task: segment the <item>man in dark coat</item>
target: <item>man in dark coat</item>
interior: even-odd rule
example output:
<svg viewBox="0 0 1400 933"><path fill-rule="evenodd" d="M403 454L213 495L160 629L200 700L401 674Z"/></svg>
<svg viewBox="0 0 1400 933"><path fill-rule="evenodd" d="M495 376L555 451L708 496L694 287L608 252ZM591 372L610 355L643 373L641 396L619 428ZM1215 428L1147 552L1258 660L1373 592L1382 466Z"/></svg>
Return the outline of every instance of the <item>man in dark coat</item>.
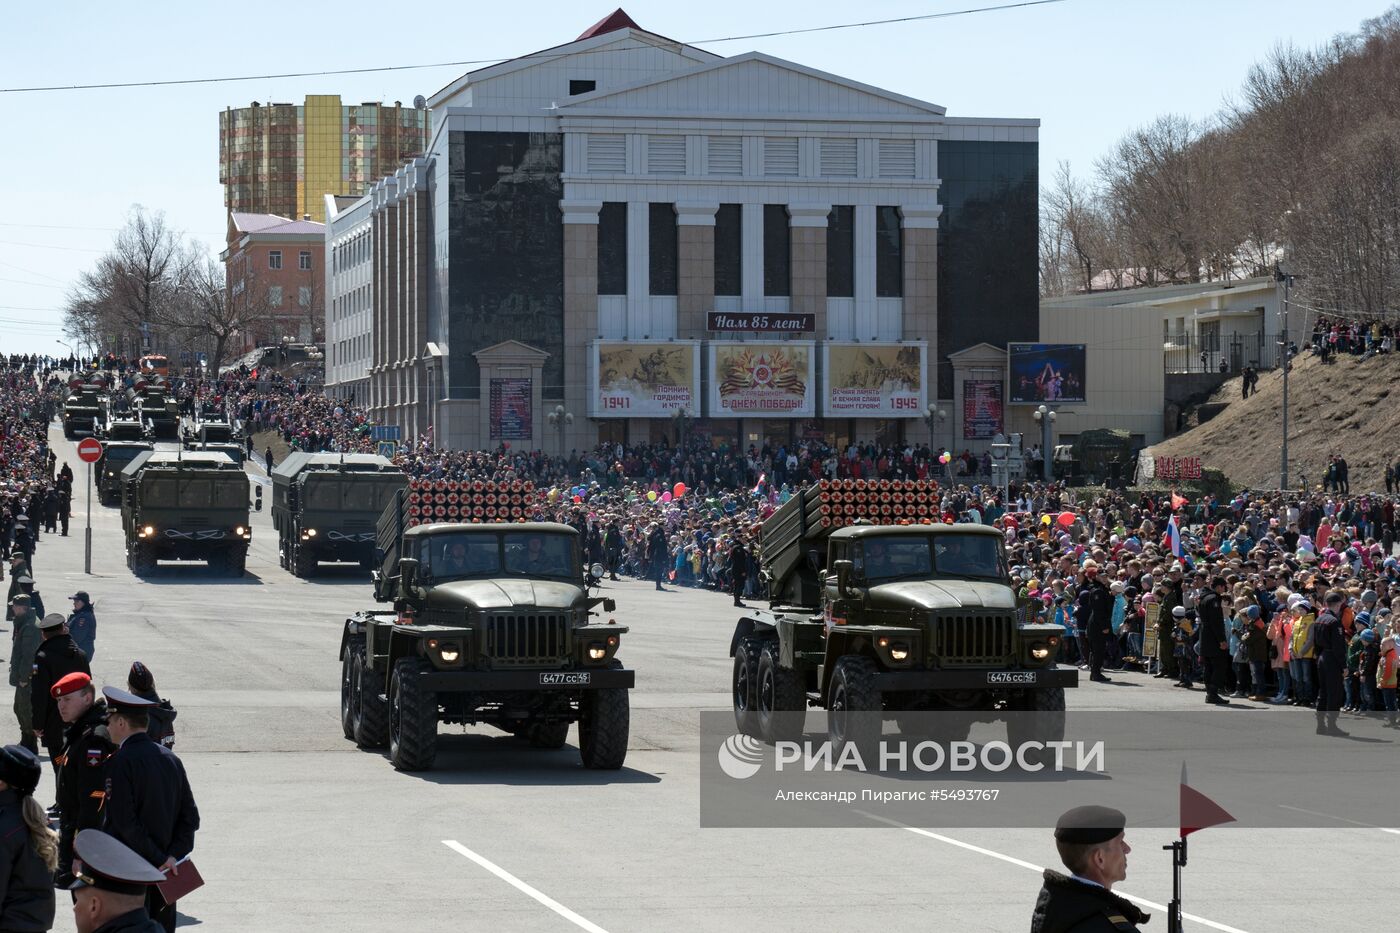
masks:
<svg viewBox="0 0 1400 933"><path fill-rule="evenodd" d="M666 570L669 549L665 533L660 527L653 523L648 526L646 542L646 551L651 573L655 583L655 590L663 590L662 580Z"/></svg>
<svg viewBox="0 0 1400 933"><path fill-rule="evenodd" d="M1114 597L1100 577L1097 565L1092 561L1087 561L1084 569L1087 580L1079 596L1085 605L1086 638L1089 650L1090 680L1098 682L1110 682L1110 678L1101 673L1108 640L1111 636L1111 625Z"/></svg>
<svg viewBox="0 0 1400 933"><path fill-rule="evenodd" d="M1224 577L1217 576L1212 579L1209 591L1204 594L1198 605L1200 653L1204 669L1204 678L1206 689L1206 703L1214 705L1228 705L1229 701L1220 695L1220 689L1225 685L1225 676L1230 659L1222 599L1229 586Z"/></svg>
<svg viewBox="0 0 1400 933"><path fill-rule="evenodd" d="M733 606L738 607L743 607L742 598L746 586L748 566L747 562L748 556L742 538L736 537L729 551L731 575L731 589L733 597Z"/></svg>
<svg viewBox="0 0 1400 933"><path fill-rule="evenodd" d="M52 875L34 847L30 830L24 816L25 798L33 796L42 775L42 765L31 751L16 745L7 745L0 749L0 778L7 786L0 793L0 862L4 867L4 875L0 882L0 896L3 900L5 930L36 931L52 929L55 917L55 901Z"/></svg>
<svg viewBox="0 0 1400 933"><path fill-rule="evenodd" d="M1346 599L1340 591L1332 590L1325 595L1325 609L1317 618L1311 632L1317 659L1318 699L1316 717L1316 733L1322 735L1344 736L1348 734L1336 725L1343 699L1343 682L1346 663L1347 641L1340 617Z"/></svg>
<svg viewBox="0 0 1400 933"><path fill-rule="evenodd" d="M1054 870L1046 870L1032 918L1031 933L1117 933L1136 930L1150 918L1129 901L1113 893L1112 886L1126 877L1127 856L1131 850L1124 838L1126 818L1122 812L1102 806L1083 806L1072 809L1061 816L1055 830L1056 846L1062 861L1072 874L1067 876Z"/></svg>
<svg viewBox="0 0 1400 933"><path fill-rule="evenodd" d="M84 868L82 877L71 883L74 919L78 933L158 933L163 928L150 917L145 906L153 886L166 879L135 852L107 833L94 829L88 829L79 833L74 842L74 849Z"/></svg>
<svg viewBox="0 0 1400 933"><path fill-rule="evenodd" d="M154 704L123 690L109 687L103 691L109 708L108 730L118 749L107 765L104 829L164 872L192 851L200 818L183 765L174 753L152 740L147 731L149 710ZM157 893L147 903L153 916L169 933L174 933L176 907L164 904Z"/></svg>
<svg viewBox="0 0 1400 933"><path fill-rule="evenodd" d="M64 731L65 744L59 759L58 789L56 803L59 810L60 845L58 870L60 875L71 872L74 836L83 830L100 828L103 821L102 811L106 793L105 764L116 749L107 730L107 711L105 702L97 698L89 675L76 671L56 682L51 690L55 705L66 727Z"/></svg>
<svg viewBox="0 0 1400 933"><path fill-rule="evenodd" d="M52 694L53 686L68 675L75 672L90 675L89 661L86 655L76 644L69 633L64 616L56 613L43 616L38 625L43 641L34 656L33 671L30 681L33 731L48 752L51 764L57 775L64 741L64 723Z"/></svg>

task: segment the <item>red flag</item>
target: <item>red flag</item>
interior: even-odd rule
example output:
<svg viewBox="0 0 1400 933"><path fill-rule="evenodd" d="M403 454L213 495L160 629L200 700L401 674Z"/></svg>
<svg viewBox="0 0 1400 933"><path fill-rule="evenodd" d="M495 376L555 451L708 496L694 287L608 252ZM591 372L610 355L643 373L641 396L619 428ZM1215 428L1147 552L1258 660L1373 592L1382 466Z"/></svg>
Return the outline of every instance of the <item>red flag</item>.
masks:
<svg viewBox="0 0 1400 933"><path fill-rule="evenodd" d="M1174 512L1190 502L1186 498L1179 496L1174 490L1171 494L1171 507Z"/></svg>
<svg viewBox="0 0 1400 933"><path fill-rule="evenodd" d="M1235 821L1234 817L1212 800L1187 784L1186 766L1183 761L1180 785L1180 835L1183 839L1192 832Z"/></svg>

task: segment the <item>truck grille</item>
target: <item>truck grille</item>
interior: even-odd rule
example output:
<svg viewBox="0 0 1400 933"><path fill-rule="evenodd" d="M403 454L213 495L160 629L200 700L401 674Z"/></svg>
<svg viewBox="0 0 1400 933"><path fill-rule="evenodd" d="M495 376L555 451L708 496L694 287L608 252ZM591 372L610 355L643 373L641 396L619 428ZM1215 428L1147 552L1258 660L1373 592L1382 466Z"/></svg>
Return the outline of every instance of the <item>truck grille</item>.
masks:
<svg viewBox="0 0 1400 933"><path fill-rule="evenodd" d="M494 666L522 667L527 666L563 666L571 659L569 615L562 613L519 613L492 615L487 622L486 652Z"/></svg>
<svg viewBox="0 0 1400 933"><path fill-rule="evenodd" d="M1013 660L1013 643L1014 621L1010 615L982 615L970 614L946 615L938 614L934 623L933 653L937 662L943 667L964 667L1003 664Z"/></svg>

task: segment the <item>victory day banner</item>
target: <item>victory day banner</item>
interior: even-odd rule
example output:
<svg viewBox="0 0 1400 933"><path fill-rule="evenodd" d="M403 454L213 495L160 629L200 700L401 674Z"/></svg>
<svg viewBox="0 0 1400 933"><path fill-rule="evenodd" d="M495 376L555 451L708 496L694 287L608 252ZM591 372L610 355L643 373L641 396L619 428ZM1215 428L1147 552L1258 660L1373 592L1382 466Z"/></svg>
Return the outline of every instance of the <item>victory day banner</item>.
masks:
<svg viewBox="0 0 1400 933"><path fill-rule="evenodd" d="M927 403L926 382L924 378L926 345L921 343L879 345L875 344L825 345L825 405L823 414L829 417L867 417L890 418L921 416Z"/></svg>
<svg viewBox="0 0 1400 933"><path fill-rule="evenodd" d="M809 342L758 343L735 343L711 342L710 347L711 374L709 415L715 417L811 417L815 414L813 358L813 345Z"/></svg>
<svg viewBox="0 0 1400 933"><path fill-rule="evenodd" d="M682 408L692 415L698 414L698 396L699 351L697 342L625 343L593 343L590 359L594 377L590 417L667 417Z"/></svg>

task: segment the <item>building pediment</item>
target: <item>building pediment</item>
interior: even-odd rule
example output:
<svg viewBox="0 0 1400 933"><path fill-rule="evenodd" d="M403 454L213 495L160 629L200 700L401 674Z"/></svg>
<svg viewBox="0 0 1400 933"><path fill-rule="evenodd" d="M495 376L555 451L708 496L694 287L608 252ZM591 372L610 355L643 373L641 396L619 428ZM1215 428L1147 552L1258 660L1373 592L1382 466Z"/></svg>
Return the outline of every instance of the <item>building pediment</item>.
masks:
<svg viewBox="0 0 1400 933"><path fill-rule="evenodd" d="M1004 347L997 347L984 341L949 354L948 359L956 365L992 364L1003 367L1006 365L1007 354Z"/></svg>
<svg viewBox="0 0 1400 933"><path fill-rule="evenodd" d="M476 351L472 355L483 365L490 363L494 364L515 363L542 364L551 354L516 340L510 339Z"/></svg>
<svg viewBox="0 0 1400 933"><path fill-rule="evenodd" d="M715 114L717 102L734 102L723 115L739 113L800 115L807 118L876 117L925 117L932 121L946 114L943 107L753 51L614 90L601 90L560 102L561 114L585 112Z"/></svg>

